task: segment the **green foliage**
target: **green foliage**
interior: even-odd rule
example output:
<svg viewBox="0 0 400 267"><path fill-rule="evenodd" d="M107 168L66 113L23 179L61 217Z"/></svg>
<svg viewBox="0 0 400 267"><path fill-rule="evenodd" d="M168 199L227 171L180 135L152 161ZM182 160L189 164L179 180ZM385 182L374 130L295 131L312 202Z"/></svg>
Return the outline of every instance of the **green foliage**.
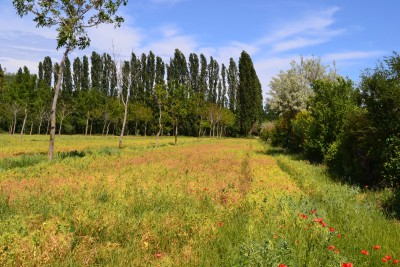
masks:
<svg viewBox="0 0 400 267"><path fill-rule="evenodd" d="M127 5L128 0L112 0L96 2L84 0L80 1L73 1L69 0L65 1L23 0L13 0L13 5L21 17L32 13L37 27L51 27L57 25L57 49L62 47L67 46L69 51L77 47L82 50L90 45L90 38L88 37L86 29L103 23L114 23L119 27L124 20L122 17L115 15L121 4Z"/></svg>
<svg viewBox="0 0 400 267"><path fill-rule="evenodd" d="M262 98L261 85L257 75L252 61L249 55L244 51L242 51L241 56L239 60L239 82L237 95L238 121L241 135L245 135L244 136L252 134L253 129L255 124L260 122L261 117L262 113Z"/></svg>
<svg viewBox="0 0 400 267"><path fill-rule="evenodd" d="M304 144L304 148L306 156L313 161L322 162L329 147L338 137L342 132L346 117L355 105L353 84L350 80L346 80L338 77L336 81L322 80L318 80L314 82L313 87L314 94L310 101L310 111L313 119L309 129L309 136Z"/></svg>

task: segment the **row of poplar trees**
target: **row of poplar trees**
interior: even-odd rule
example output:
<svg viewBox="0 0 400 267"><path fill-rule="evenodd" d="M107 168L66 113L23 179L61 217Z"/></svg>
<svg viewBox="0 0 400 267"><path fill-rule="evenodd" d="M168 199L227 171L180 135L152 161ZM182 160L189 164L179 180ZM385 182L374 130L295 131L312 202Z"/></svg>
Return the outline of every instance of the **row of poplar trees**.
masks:
<svg viewBox="0 0 400 267"><path fill-rule="evenodd" d="M120 135L123 123L125 106L127 107L125 134L155 135L160 132L164 135L215 136L242 136L254 133L263 115L261 86L250 57L244 50L241 55L238 64L231 58L228 67L217 62L212 56L208 59L202 54L191 53L187 61L184 54L177 49L167 65L160 56L156 56L150 51L147 55L143 53L140 57L133 52L129 61L118 61L106 52L102 55L93 51L90 57L78 57L71 61L66 59L59 102L57 109L57 134L85 134ZM27 67L20 68L16 74L8 73L0 67L0 131L16 134L46 134L49 130L50 105L56 82L59 65L53 63L50 57L46 57L38 66L38 74L33 75Z"/></svg>

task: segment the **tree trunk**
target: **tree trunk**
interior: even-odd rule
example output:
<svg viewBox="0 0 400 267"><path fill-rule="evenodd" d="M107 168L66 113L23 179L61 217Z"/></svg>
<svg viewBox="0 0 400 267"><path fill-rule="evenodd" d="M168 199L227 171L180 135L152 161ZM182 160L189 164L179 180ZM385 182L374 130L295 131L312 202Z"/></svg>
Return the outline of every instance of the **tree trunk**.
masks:
<svg viewBox="0 0 400 267"><path fill-rule="evenodd" d="M107 125L106 132L106 136L108 136L109 131L109 127L111 122L110 120Z"/></svg>
<svg viewBox="0 0 400 267"><path fill-rule="evenodd" d="M124 134L127 117L128 109L128 95L127 93L126 102L127 103L124 103L125 108L124 109L124 116L122 128L119 141L119 148L122 148L122 139Z"/></svg>
<svg viewBox="0 0 400 267"><path fill-rule="evenodd" d="M56 122L56 112L57 102L61 85L62 80L63 78L64 64L70 50L69 45L68 45L61 61L59 71L58 78L55 90L54 95L51 111L51 127L50 132L49 153L49 160L53 160L54 144L55 140Z"/></svg>
<svg viewBox="0 0 400 267"><path fill-rule="evenodd" d="M60 137L62 128L63 118L62 120L61 118L59 128L59 132L58 134Z"/></svg>
<svg viewBox="0 0 400 267"><path fill-rule="evenodd" d="M147 122L145 122L145 125L144 136L147 137Z"/></svg>
<svg viewBox="0 0 400 267"><path fill-rule="evenodd" d="M177 145L178 131L178 123L176 120L175 127L175 135L174 133L175 137L175 145Z"/></svg>
<svg viewBox="0 0 400 267"><path fill-rule="evenodd" d="M102 136L104 136L105 131L107 123L107 121L105 121L104 124L102 132Z"/></svg>
<svg viewBox="0 0 400 267"><path fill-rule="evenodd" d="M32 120L30 131L30 135L32 135L33 129L33 124L34 124Z"/></svg>
<svg viewBox="0 0 400 267"><path fill-rule="evenodd" d="M90 136L92 136L92 130L93 124L93 120L91 120L90 131Z"/></svg>
<svg viewBox="0 0 400 267"><path fill-rule="evenodd" d="M41 115L40 120L40 121L38 129L38 133L40 136L41 129L43 118Z"/></svg>
<svg viewBox="0 0 400 267"><path fill-rule="evenodd" d="M47 122L46 133L46 135L49 133L50 121L49 119Z"/></svg>
<svg viewBox="0 0 400 267"><path fill-rule="evenodd" d="M22 140L22 136L23 136L25 130L25 126L27 117L27 108L26 106L24 112L25 114L23 122L21 131L20 136L20 140Z"/></svg>
<svg viewBox="0 0 400 267"><path fill-rule="evenodd" d="M85 131L85 137L87 137L88 130L89 124L89 118L90 116L88 111L87 116L86 124Z"/></svg>
<svg viewBox="0 0 400 267"><path fill-rule="evenodd" d="M138 125L138 121L136 121L135 126L135 136L138 135L137 127Z"/></svg>
<svg viewBox="0 0 400 267"><path fill-rule="evenodd" d="M202 126L202 116L200 116L199 130L198 133L198 141L200 138L202 129L201 124Z"/></svg>
<svg viewBox="0 0 400 267"><path fill-rule="evenodd" d="M161 107L159 103L159 129L156 136L156 149L158 146L158 141L162 128L162 116Z"/></svg>
<svg viewBox="0 0 400 267"><path fill-rule="evenodd" d="M17 113L14 112L14 121L12 135L15 135L16 126L17 120Z"/></svg>

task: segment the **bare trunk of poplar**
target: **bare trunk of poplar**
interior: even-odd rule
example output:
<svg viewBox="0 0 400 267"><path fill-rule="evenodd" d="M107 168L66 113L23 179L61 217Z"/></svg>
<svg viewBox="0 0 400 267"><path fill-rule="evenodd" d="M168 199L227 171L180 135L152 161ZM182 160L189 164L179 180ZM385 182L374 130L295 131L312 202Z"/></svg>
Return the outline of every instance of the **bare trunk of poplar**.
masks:
<svg viewBox="0 0 400 267"><path fill-rule="evenodd" d="M30 134L31 136L33 131L33 127L34 123L32 121L30 129Z"/></svg>
<svg viewBox="0 0 400 267"><path fill-rule="evenodd" d="M106 136L108 136L109 131L109 127L111 122L112 121L108 122L106 130Z"/></svg>
<svg viewBox="0 0 400 267"><path fill-rule="evenodd" d="M178 121L176 121L175 124L175 134L174 132L175 139L175 143L173 144L177 145L178 131Z"/></svg>
<svg viewBox="0 0 400 267"><path fill-rule="evenodd" d="M122 148L122 139L124 134L127 117L128 111L128 100L129 102L128 93L127 94L126 99L127 100L123 101L124 107L124 116L122 128L119 141L119 148Z"/></svg>
<svg viewBox="0 0 400 267"><path fill-rule="evenodd" d="M14 119L13 126L12 135L15 135L16 126L17 120L17 113L14 113Z"/></svg>
<svg viewBox="0 0 400 267"><path fill-rule="evenodd" d="M59 132L58 134L60 137L62 128L63 118L62 120L61 118L59 128Z"/></svg>
<svg viewBox="0 0 400 267"><path fill-rule="evenodd" d="M87 116L86 124L85 131L85 137L87 137L88 130L89 126L89 120L90 116L88 111Z"/></svg>
<svg viewBox="0 0 400 267"><path fill-rule="evenodd" d="M56 129L56 112L57 102L61 85L62 77L63 79L64 64L67 57L70 49L68 45L67 48L65 52L61 61L58 76L58 78L55 90L54 95L51 111L51 122L50 137L49 148L49 152L48 157L49 155L49 161L53 159L54 146Z"/></svg>
<svg viewBox="0 0 400 267"><path fill-rule="evenodd" d="M46 136L49 132L50 122L50 119L48 119L47 123L46 132Z"/></svg>
<svg viewBox="0 0 400 267"><path fill-rule="evenodd" d="M200 116L199 130L198 133L198 140L199 140L201 135L202 129L201 124L202 126L202 116Z"/></svg>
<svg viewBox="0 0 400 267"><path fill-rule="evenodd" d="M158 141L162 128L162 115L161 106L162 105L158 104L159 112L159 129L156 136L156 149L158 146Z"/></svg>
<svg viewBox="0 0 400 267"><path fill-rule="evenodd" d="M25 126L27 118L27 108L26 106L24 112L25 114L23 122L21 131L20 135L20 139L21 141L25 130Z"/></svg>

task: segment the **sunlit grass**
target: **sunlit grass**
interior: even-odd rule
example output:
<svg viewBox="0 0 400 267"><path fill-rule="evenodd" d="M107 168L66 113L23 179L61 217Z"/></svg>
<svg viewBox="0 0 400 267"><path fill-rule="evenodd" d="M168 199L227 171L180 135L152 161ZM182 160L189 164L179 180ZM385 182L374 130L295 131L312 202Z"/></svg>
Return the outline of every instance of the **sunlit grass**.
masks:
<svg viewBox="0 0 400 267"><path fill-rule="evenodd" d="M27 136L21 141L13 136L0 135L0 143L5 144L0 151L0 266L91 266L95 265L118 266L277 266L281 263L290 266L339 266L344 262L352 262L360 266L379 266L383 256L400 257L399 223L386 219L372 201L368 191L331 182L323 167L313 166L284 155L267 153L268 148L256 139L212 139L180 138L178 146L173 146L173 138L163 137L159 148L154 148L155 138L125 137L123 149L117 149L118 139L113 137L60 136L57 140L57 157L49 164L46 153L48 139L43 136ZM328 227L314 222L314 218L323 218ZM340 253L326 249L332 244ZM361 249L369 249L369 255L360 254ZM381 245L380 250L373 250L372 245Z"/></svg>

